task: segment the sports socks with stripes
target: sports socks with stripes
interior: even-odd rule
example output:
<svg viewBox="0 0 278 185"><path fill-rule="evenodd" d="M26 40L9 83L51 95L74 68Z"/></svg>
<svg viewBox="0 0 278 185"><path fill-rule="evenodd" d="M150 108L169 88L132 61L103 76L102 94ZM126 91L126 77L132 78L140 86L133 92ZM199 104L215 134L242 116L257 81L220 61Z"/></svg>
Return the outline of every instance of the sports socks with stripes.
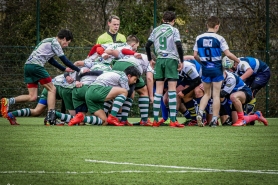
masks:
<svg viewBox="0 0 278 185"><path fill-rule="evenodd" d="M118 95L114 100L111 112L111 115L116 117L117 114L119 110L122 106L126 99L126 98L125 96L121 94L122 95Z"/></svg>
<svg viewBox="0 0 278 185"><path fill-rule="evenodd" d="M18 117L26 117L31 116L31 112L30 108L25 108L23 109L22 109L11 112L13 116Z"/></svg>
<svg viewBox="0 0 278 185"><path fill-rule="evenodd" d="M142 122L143 121L147 121L148 117L149 107L149 97L147 96L140 96L138 100L140 113L141 117Z"/></svg>
<svg viewBox="0 0 278 185"><path fill-rule="evenodd" d="M170 120L173 122L177 121L176 120L176 104L177 106L176 99L176 91L168 91L169 101L170 118Z"/></svg>

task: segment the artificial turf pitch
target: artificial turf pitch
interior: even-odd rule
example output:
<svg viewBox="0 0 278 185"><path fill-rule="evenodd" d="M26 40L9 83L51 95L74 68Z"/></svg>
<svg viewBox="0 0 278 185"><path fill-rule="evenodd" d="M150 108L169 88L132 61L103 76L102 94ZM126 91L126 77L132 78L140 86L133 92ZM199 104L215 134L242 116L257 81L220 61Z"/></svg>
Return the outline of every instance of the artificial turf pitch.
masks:
<svg viewBox="0 0 278 185"><path fill-rule="evenodd" d="M272 184L278 184L278 119L268 119L269 127L257 122L254 126L236 127L219 126L215 128L191 126L180 129L163 126L157 128L138 126L129 127L99 126L43 126L43 118L16 118L21 126L10 126L7 120L0 118L0 185L37 184L145 184ZM131 123L139 120L131 117Z"/></svg>

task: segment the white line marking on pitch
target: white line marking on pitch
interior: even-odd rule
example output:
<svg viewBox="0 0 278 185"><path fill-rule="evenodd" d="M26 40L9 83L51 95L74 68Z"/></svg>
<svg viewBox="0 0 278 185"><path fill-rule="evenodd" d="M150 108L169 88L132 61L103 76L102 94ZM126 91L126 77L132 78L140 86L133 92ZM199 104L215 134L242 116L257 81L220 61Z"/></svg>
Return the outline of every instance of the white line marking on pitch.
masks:
<svg viewBox="0 0 278 185"><path fill-rule="evenodd" d="M0 174L104 174L121 173L202 173L207 171L140 171L136 170L134 171L130 170L126 170L124 171L104 171L96 172L98 171L82 172L72 172L68 171L64 172L56 172L38 171L0 171ZM207 172L209 172L208 170Z"/></svg>
<svg viewBox="0 0 278 185"><path fill-rule="evenodd" d="M200 168L181 166L171 166L163 165L145 164L140 164L125 162L121 162L105 161L93 160L89 159L85 159L86 162L99 163L111 164L126 165L140 166L151 167L167 168L180 169L198 170L200 170L197 172L237 172L250 173L267 174L278 174L278 170L238 170L232 169L228 170L222 169L216 169L204 168Z"/></svg>

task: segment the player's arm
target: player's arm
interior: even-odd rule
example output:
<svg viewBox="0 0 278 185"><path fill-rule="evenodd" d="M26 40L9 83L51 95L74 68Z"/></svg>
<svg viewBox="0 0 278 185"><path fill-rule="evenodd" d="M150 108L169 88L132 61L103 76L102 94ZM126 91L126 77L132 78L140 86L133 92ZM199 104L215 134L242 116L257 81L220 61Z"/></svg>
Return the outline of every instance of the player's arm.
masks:
<svg viewBox="0 0 278 185"><path fill-rule="evenodd" d="M67 69L65 67L60 64L59 64L53 57L49 59L48 62L55 67L62 71L65 71Z"/></svg>
<svg viewBox="0 0 278 185"><path fill-rule="evenodd" d="M241 61L234 55L234 54L229 51L229 49L228 49L224 51L224 54L229 58L232 60L233 60L238 63Z"/></svg>
<svg viewBox="0 0 278 185"><path fill-rule="evenodd" d="M146 74L147 87L150 100L150 103L153 103L154 98L153 91L154 80L153 77L153 73L148 71Z"/></svg>
<svg viewBox="0 0 278 185"><path fill-rule="evenodd" d="M148 40L148 42L146 44L145 48L148 59L148 61L151 61L152 60L151 53L151 45L154 43L152 41Z"/></svg>
<svg viewBox="0 0 278 185"><path fill-rule="evenodd" d="M75 62L74 63L75 66L83 67L84 65L84 61L77 61Z"/></svg>
<svg viewBox="0 0 278 185"><path fill-rule="evenodd" d="M184 59L183 58L183 52L182 43L180 41L176 41L175 43L176 45L180 60L180 63L183 63Z"/></svg>
<svg viewBox="0 0 278 185"><path fill-rule="evenodd" d="M120 51L113 49L106 49L104 52L107 54L112 56L116 58L119 58L120 54Z"/></svg>
<svg viewBox="0 0 278 185"><path fill-rule="evenodd" d="M196 61L198 61L202 66L202 63L198 54L198 51L194 51L194 57Z"/></svg>
<svg viewBox="0 0 278 185"><path fill-rule="evenodd" d="M69 72L66 72L65 71L64 76L66 80L69 84L73 83L74 79L71 77ZM77 73L76 72L76 74L77 74ZM76 78L75 77L75 79L76 79Z"/></svg>
<svg viewBox="0 0 278 185"><path fill-rule="evenodd" d="M198 75L198 77L192 80L190 84L186 89L182 90L182 93L185 95L189 93L189 92L193 90L202 83L201 79Z"/></svg>
<svg viewBox="0 0 278 185"><path fill-rule="evenodd" d="M220 94L220 98L223 98L227 96L232 93L232 92L236 85L236 79L232 78L229 78L229 76L227 80L226 78L226 83L224 87L222 88L221 89Z"/></svg>
<svg viewBox="0 0 278 185"><path fill-rule="evenodd" d="M187 60L187 61L191 60L195 60L194 56L190 55L185 55L184 57L183 55L183 60Z"/></svg>
<svg viewBox="0 0 278 185"><path fill-rule="evenodd" d="M223 88L220 92L220 98L224 98L228 96L230 93L226 92Z"/></svg>
<svg viewBox="0 0 278 185"><path fill-rule="evenodd" d="M90 51L88 55L88 57L89 57L95 53L97 52L97 48L102 46L99 44L97 44L93 46Z"/></svg>
<svg viewBox="0 0 278 185"><path fill-rule="evenodd" d="M239 77L243 80L244 80L251 76L253 73L253 69L251 67L247 69L245 73L241 76Z"/></svg>
<svg viewBox="0 0 278 185"><path fill-rule="evenodd" d="M63 55L64 56L61 56L59 57L64 64L73 70L77 71L78 72L81 70L77 67L71 62Z"/></svg>
<svg viewBox="0 0 278 185"><path fill-rule="evenodd" d="M91 71L84 73L79 74L79 78L83 78L81 77L89 75L92 76L98 76L104 73L103 72L103 71L98 70L95 70Z"/></svg>
<svg viewBox="0 0 278 185"><path fill-rule="evenodd" d="M131 97L135 89L135 86L137 85L133 84L129 86L128 94L127 97Z"/></svg>

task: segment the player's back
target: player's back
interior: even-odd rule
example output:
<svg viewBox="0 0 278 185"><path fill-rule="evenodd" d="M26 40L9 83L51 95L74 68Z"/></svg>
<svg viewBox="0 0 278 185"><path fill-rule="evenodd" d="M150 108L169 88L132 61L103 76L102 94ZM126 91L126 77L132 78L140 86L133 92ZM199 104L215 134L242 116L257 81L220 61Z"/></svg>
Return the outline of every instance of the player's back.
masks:
<svg viewBox="0 0 278 185"><path fill-rule="evenodd" d="M121 71L112 70L110 71L104 71L101 75L97 77L94 83L91 84L94 85L99 85L104 86L121 87L129 90L128 79L125 73Z"/></svg>
<svg viewBox="0 0 278 185"><path fill-rule="evenodd" d="M194 47L194 51L198 51L200 58L201 61L203 65L203 75L206 76L210 76L214 74L217 76L221 75L222 71L222 61L221 63L222 55L222 51L229 49L227 44L224 38L221 36L215 33L211 32L207 32L197 36L196 41Z"/></svg>
<svg viewBox="0 0 278 185"><path fill-rule="evenodd" d="M158 27L154 29L149 39L151 41L154 43L155 53L157 54L157 58L173 58L179 60L179 56L177 50L175 42L180 41L180 35L178 30L169 24L163 24Z"/></svg>

